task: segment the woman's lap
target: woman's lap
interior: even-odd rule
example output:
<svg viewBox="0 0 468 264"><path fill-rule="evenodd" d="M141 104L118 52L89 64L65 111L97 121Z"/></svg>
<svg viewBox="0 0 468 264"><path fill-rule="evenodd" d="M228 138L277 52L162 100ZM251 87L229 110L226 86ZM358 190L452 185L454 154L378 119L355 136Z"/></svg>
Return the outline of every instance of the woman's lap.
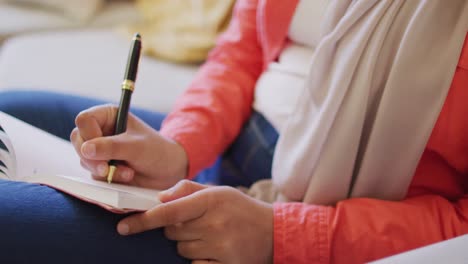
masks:
<svg viewBox="0 0 468 264"><path fill-rule="evenodd" d="M83 202L45 186L0 180L0 248L9 254L0 254L0 263L134 263L188 263L177 255L175 244L164 237L161 230L156 230L132 237L121 237L116 231L116 223L124 216L111 213L98 207ZM99 100L82 97L71 97L66 95L44 92L2 92L0 96L0 110L65 139L69 139L70 131L75 127L74 120L76 115L83 110L106 102ZM164 115L140 109L131 109L135 114L156 129L160 127Z"/></svg>
<svg viewBox="0 0 468 264"><path fill-rule="evenodd" d="M0 263L24 262L71 263L104 262L108 263L131 262L144 263L149 262L174 263L186 263L176 253L176 245L165 238L160 230L156 230L132 237L120 237L115 230L117 221L123 217L86 203L44 186L0 180L0 248L11 254L0 254ZM231 185L242 185L247 186L257 180L270 177L272 156L278 135L268 122L258 113L254 113L241 132L238 138L214 166L200 173L197 181ZM74 118L80 111L106 102L94 99L44 92L2 92L0 96L0 110L67 140L71 131L75 127ZM131 109L132 112L155 129L159 129L165 115L141 109Z"/></svg>
<svg viewBox="0 0 468 264"><path fill-rule="evenodd" d="M160 229L129 237L120 236L116 231L116 223L124 216L111 213L90 204L84 203L74 198L47 187L38 185L0 180L0 247L3 252L0 256L0 263L189 263L177 255L175 243L166 239Z"/></svg>

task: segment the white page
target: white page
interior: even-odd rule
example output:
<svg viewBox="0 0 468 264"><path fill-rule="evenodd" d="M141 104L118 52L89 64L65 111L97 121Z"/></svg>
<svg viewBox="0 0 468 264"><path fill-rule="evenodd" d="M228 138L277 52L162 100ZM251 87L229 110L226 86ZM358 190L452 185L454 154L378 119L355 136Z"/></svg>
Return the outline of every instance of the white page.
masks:
<svg viewBox="0 0 468 264"><path fill-rule="evenodd" d="M19 180L26 177L30 177L36 174L45 175L55 175L59 174L72 175L76 177L89 177L89 173L81 167L78 156L75 152L70 142L64 140L32 126L8 115L0 111L0 123L7 134L14 149L17 164L16 165L17 169L15 177Z"/></svg>

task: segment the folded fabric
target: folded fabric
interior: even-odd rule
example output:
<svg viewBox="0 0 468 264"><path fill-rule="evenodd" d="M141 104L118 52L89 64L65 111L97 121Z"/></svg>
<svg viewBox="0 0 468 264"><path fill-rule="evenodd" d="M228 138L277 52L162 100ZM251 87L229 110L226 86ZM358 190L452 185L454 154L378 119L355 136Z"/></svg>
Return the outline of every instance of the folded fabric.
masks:
<svg viewBox="0 0 468 264"><path fill-rule="evenodd" d="M214 45L216 37L224 30L230 19L235 0L137 0L137 7L143 17L143 22L138 24L132 25L125 28L129 33L140 32L144 39L143 51L147 54L160 58L177 62L197 63L204 61L208 53Z"/></svg>

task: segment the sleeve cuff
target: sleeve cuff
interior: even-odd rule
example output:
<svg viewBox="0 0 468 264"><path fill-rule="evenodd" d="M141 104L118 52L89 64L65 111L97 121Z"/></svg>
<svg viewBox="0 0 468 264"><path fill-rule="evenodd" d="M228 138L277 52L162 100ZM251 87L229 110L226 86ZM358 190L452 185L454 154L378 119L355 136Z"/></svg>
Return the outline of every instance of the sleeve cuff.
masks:
<svg viewBox="0 0 468 264"><path fill-rule="evenodd" d="M188 161L188 168L187 172L186 179L193 179L201 168L197 168L194 163L193 160L194 155L193 152L193 146L190 144L191 140L179 132L178 126L170 125L166 125L168 126L163 126L160 131L160 134L171 139L175 141L183 147L187 155Z"/></svg>
<svg viewBox="0 0 468 264"><path fill-rule="evenodd" d="M217 156L216 154L203 137L198 136L198 133L194 133L197 129L192 120L186 115L185 117L169 116L165 120L159 133L164 136L169 138L175 141L183 147L187 155L188 161L188 169L186 177L188 179L192 179L203 169L211 163L214 162Z"/></svg>
<svg viewBox="0 0 468 264"><path fill-rule="evenodd" d="M274 206L274 263L280 264L285 263L330 263L330 253L329 216L330 212L329 208L322 206L308 205L301 203L276 203Z"/></svg>

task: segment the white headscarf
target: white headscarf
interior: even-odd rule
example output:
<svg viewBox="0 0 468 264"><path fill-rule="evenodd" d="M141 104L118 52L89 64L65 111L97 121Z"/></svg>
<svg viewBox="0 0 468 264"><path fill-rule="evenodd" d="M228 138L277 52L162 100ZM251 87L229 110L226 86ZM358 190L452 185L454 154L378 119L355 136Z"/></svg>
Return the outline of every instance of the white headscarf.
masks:
<svg viewBox="0 0 468 264"><path fill-rule="evenodd" d="M309 74L295 112L289 119L279 138L274 156L273 169L273 181L287 200L319 204L332 204L350 197L368 197L391 200L398 200L404 198L418 163L444 102L449 89L468 27L468 0L332 0L325 14L326 20L322 40L317 47Z"/></svg>

